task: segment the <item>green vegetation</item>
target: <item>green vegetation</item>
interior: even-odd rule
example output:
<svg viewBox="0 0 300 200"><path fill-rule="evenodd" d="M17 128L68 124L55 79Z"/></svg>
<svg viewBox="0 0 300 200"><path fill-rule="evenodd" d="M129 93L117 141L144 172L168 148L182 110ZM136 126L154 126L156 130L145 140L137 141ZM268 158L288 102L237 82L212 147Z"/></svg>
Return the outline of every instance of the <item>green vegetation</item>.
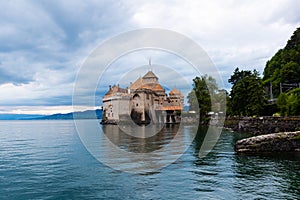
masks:
<svg viewBox="0 0 300 200"><path fill-rule="evenodd" d="M193 89L187 96L190 107L189 109L195 111L199 112L200 116L201 119L205 119L209 112L212 111L216 111L225 110L226 103L225 99L224 94L223 92L218 91L218 86L215 79L214 79L210 76L205 75L203 76L194 78L193 81Z"/></svg>
<svg viewBox="0 0 300 200"><path fill-rule="evenodd" d="M279 111L280 115L285 116L291 116L300 115L300 89L296 87L300 87L300 28L297 28L284 48L279 50L267 63L264 72L263 83L266 88L270 91L270 81L272 85L274 97L278 97L277 98L276 104ZM283 87L285 85L289 86L287 88ZM279 87L281 83L281 88Z"/></svg>
<svg viewBox="0 0 300 200"><path fill-rule="evenodd" d="M292 139L300 140L300 133L298 133L299 134Z"/></svg>
<svg viewBox="0 0 300 200"><path fill-rule="evenodd" d="M284 48L279 50L267 63L263 73L263 78L261 79L258 72L255 70L252 72L247 70L245 71L241 71L237 68L228 81L233 85L230 94L230 99L228 105L228 114L231 115L252 116L269 115L293 116L300 115L300 87L300 62L300 27L294 33ZM273 103L272 100L276 100L276 103ZM266 101L271 98L270 102Z"/></svg>
<svg viewBox="0 0 300 200"><path fill-rule="evenodd" d="M188 97L188 102L190 105L189 110L191 111L195 111L199 112L201 121L203 121L207 120L207 116L210 111L214 111L216 112L221 111L225 111L226 105L226 91L222 90L218 90L218 87L215 79L210 76L205 75L200 77L196 77L193 81L193 90L188 94L187 99Z"/></svg>
<svg viewBox="0 0 300 200"><path fill-rule="evenodd" d="M226 96L227 100L227 115L234 116L259 116L268 115L295 116L300 115L300 27L293 34L284 48L279 50L267 63L263 73L263 77L261 78L257 70L241 70L237 67L228 81L232 86L229 96ZM218 102L219 109L225 107L226 103L221 97L225 94L218 92L217 84L213 78L206 75L204 76L194 78L194 87L188 96L188 101L190 105L190 110L200 110L200 117L204 117L207 116L208 112L217 110L216 107L217 104L210 102Z"/></svg>
<svg viewBox="0 0 300 200"><path fill-rule="evenodd" d="M280 83L289 84L296 84L300 83L300 27L294 33L284 48L279 50L267 63L263 73L263 77L264 85L269 89L270 82L272 82L273 91L274 97L278 97L280 94Z"/></svg>
<svg viewBox="0 0 300 200"><path fill-rule="evenodd" d="M253 72L248 70L245 71L243 70L240 71L237 67L228 82L233 85L230 94L230 99L228 105L228 115L239 115L246 116L261 115L265 105L267 101L265 92L263 87L261 77L260 79L259 74L255 69Z"/></svg>
<svg viewBox="0 0 300 200"><path fill-rule="evenodd" d="M200 115L200 118L204 118L211 109L211 106L210 89L212 90L211 93L213 93L213 92L217 87L214 80L210 77L204 76L200 76L202 77L196 77L193 81L193 89L188 95L188 102L190 105L190 110L199 111Z"/></svg>
<svg viewBox="0 0 300 200"><path fill-rule="evenodd" d="M300 113L300 88L296 88L298 89L294 89L286 93L281 93L278 98L276 103L280 111L280 115L285 116L292 116L299 115Z"/></svg>

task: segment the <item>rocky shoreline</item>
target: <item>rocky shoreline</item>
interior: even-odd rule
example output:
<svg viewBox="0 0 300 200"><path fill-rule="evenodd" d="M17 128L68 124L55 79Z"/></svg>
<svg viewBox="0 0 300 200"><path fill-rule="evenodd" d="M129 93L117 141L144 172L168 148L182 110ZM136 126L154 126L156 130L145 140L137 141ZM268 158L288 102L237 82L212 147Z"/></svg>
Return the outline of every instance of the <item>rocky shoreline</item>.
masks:
<svg viewBox="0 0 300 200"><path fill-rule="evenodd" d="M240 140L236 142L234 148L236 153L241 154L255 154L281 152L300 152L300 117L229 117L225 119L224 128L232 130L239 133L248 133L246 134L254 137L252 137Z"/></svg>
<svg viewBox="0 0 300 200"><path fill-rule="evenodd" d="M300 131L296 131L298 132L283 132L257 136L244 139L237 141L234 147L236 153L244 153L251 154L260 153L281 152L300 152Z"/></svg>

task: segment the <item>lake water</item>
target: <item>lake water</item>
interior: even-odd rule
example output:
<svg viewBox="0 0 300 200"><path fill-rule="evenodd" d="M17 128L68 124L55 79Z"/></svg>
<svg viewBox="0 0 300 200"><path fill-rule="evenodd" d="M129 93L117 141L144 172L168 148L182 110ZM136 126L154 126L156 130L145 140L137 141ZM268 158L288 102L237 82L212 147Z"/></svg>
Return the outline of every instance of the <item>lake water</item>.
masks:
<svg viewBox="0 0 300 200"><path fill-rule="evenodd" d="M0 199L7 199L300 199L300 156L293 154L254 156L241 156L234 154L233 145L238 136L224 130L218 142L211 152L205 158L198 158L198 152L203 140L204 128L199 130L195 140L189 145L190 133L196 128L189 126L183 127L184 133L183 137L187 142L182 144L188 149L173 163L155 171L143 173L129 173L113 169L101 163L87 151L80 139L73 121L0 121ZM173 140L176 126L164 129L162 134L145 140L141 139L134 139L121 133L111 126L103 128L112 131L111 135L106 135L114 144L125 151L138 153L142 152L146 153L162 148ZM158 154L159 162L167 163L168 157L165 152L171 155L178 155L178 149L171 148L167 151ZM131 159L124 157L120 166L126 165L126 169L135 169L136 165ZM108 156L107 148L99 144L99 152ZM103 135L99 134L99 139L103 138Z"/></svg>

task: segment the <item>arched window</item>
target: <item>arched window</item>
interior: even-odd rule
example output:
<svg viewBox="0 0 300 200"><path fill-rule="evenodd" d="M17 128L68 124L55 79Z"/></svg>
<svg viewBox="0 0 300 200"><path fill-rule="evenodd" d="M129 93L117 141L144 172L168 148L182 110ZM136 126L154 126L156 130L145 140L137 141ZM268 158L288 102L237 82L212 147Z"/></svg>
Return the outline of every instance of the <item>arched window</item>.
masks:
<svg viewBox="0 0 300 200"><path fill-rule="evenodd" d="M140 96L137 94L136 93L133 97L133 99L140 99Z"/></svg>

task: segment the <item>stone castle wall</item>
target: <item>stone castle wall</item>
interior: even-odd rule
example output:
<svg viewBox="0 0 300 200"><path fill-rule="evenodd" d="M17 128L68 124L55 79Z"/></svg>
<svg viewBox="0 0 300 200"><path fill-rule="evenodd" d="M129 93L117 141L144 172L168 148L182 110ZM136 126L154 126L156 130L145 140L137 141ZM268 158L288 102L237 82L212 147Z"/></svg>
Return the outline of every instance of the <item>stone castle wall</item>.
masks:
<svg viewBox="0 0 300 200"><path fill-rule="evenodd" d="M119 98L113 98L110 100L103 102L103 109L104 107L106 111L105 116L106 120L113 122L114 120L115 122L119 121L119 116L122 115L127 115L131 114L129 112L130 98L121 97Z"/></svg>

